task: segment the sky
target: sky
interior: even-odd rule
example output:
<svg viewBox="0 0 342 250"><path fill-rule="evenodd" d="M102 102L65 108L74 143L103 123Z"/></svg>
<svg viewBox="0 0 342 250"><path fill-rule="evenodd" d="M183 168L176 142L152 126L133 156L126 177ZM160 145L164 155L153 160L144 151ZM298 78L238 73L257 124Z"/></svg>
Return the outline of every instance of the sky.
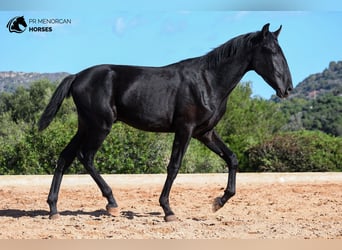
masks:
<svg viewBox="0 0 342 250"><path fill-rule="evenodd" d="M115 1L98 0L91 4L81 0L51 2L35 0L29 1L12 0L0 3L0 71L15 71L48 73L57 72L76 73L90 66L98 64L115 64L153 66L161 66L173 63L184 59L203 55L234 37L243 34L260 30L264 24L270 23L270 31L277 30L282 24L282 30L279 36L279 42L287 59L295 86L311 74L320 72L329 66L329 62L342 60L342 52L341 40L342 36L342 1L333 4L331 0L319 1L310 0L310 6L306 0L299 4L294 1L260 1L262 5L254 5L255 1L230 1L230 5L220 0L156 1L152 0L142 1L135 0ZM253 95L268 99L275 92L254 72L248 72L241 81L252 81ZM6 26L9 20L17 16L24 16L28 26L23 33L11 33ZM70 19L72 24L37 24L39 19ZM52 32L30 32L29 27L52 27Z"/></svg>

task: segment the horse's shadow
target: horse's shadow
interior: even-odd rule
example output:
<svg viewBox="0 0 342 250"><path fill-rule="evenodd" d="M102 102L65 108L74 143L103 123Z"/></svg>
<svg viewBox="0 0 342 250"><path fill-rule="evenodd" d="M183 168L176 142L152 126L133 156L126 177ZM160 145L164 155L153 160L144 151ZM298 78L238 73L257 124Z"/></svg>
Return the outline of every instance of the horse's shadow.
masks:
<svg viewBox="0 0 342 250"><path fill-rule="evenodd" d="M136 217L158 217L162 215L162 213L158 212L139 213L138 213L131 211L122 211L121 214L123 216L126 218L131 220L135 218Z"/></svg>
<svg viewBox="0 0 342 250"><path fill-rule="evenodd" d="M33 218L38 217L48 217L50 213L46 210L31 210L9 209L3 209L5 210L0 210L0 217L9 217L14 218L29 217ZM100 209L101 210L89 211L85 211L79 210L73 211L67 210L59 212L61 216L71 216L86 215L94 217L109 216L106 210ZM161 216L160 212L138 213L131 211L121 211L120 216L124 217L131 220L132 219L136 217L142 217Z"/></svg>

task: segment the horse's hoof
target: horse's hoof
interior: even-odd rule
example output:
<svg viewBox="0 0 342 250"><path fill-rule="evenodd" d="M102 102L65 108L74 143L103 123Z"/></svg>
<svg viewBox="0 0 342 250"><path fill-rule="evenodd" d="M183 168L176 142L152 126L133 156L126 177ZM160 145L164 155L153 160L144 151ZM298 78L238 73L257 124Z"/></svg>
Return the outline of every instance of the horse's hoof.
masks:
<svg viewBox="0 0 342 250"><path fill-rule="evenodd" d="M106 207L107 212L111 215L115 217L121 216L120 215L120 209L117 207L115 207L108 205Z"/></svg>
<svg viewBox="0 0 342 250"><path fill-rule="evenodd" d="M53 214L49 216L49 219L54 220L59 219L60 218L60 214L58 213L54 214Z"/></svg>
<svg viewBox="0 0 342 250"><path fill-rule="evenodd" d="M212 210L214 212L215 212L222 208L223 206L221 200L221 199L222 198L218 197L216 198L215 199L213 203Z"/></svg>
<svg viewBox="0 0 342 250"><path fill-rule="evenodd" d="M164 219L167 223L168 222L178 221L177 217L174 215L167 215L169 216L165 216Z"/></svg>

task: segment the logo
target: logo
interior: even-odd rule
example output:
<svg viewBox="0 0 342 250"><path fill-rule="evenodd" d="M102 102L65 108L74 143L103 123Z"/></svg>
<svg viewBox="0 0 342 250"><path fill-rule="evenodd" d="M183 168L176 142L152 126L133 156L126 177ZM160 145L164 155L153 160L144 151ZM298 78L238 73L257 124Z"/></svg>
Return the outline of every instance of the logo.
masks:
<svg viewBox="0 0 342 250"><path fill-rule="evenodd" d="M22 33L26 30L27 24L25 21L24 16L18 16L13 18L8 22L6 27L8 28L9 32Z"/></svg>
<svg viewBox="0 0 342 250"><path fill-rule="evenodd" d="M62 25L70 25L72 22L72 20L68 18L28 18L28 20L29 28L25 20L24 16L17 16L9 20L6 26L11 33L22 33L26 30L31 33L32 32L53 32L55 27Z"/></svg>

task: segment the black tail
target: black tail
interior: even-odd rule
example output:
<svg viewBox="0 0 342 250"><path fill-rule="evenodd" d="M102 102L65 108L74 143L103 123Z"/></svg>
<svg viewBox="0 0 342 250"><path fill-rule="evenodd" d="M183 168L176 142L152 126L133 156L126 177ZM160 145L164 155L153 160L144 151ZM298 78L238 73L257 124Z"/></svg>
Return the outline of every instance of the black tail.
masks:
<svg viewBox="0 0 342 250"><path fill-rule="evenodd" d="M70 95L70 89L72 84L76 78L76 75L70 75L63 79L63 80L57 88L52 97L49 103L45 109L38 123L38 130L41 131L48 127L51 122L58 111L64 99Z"/></svg>

